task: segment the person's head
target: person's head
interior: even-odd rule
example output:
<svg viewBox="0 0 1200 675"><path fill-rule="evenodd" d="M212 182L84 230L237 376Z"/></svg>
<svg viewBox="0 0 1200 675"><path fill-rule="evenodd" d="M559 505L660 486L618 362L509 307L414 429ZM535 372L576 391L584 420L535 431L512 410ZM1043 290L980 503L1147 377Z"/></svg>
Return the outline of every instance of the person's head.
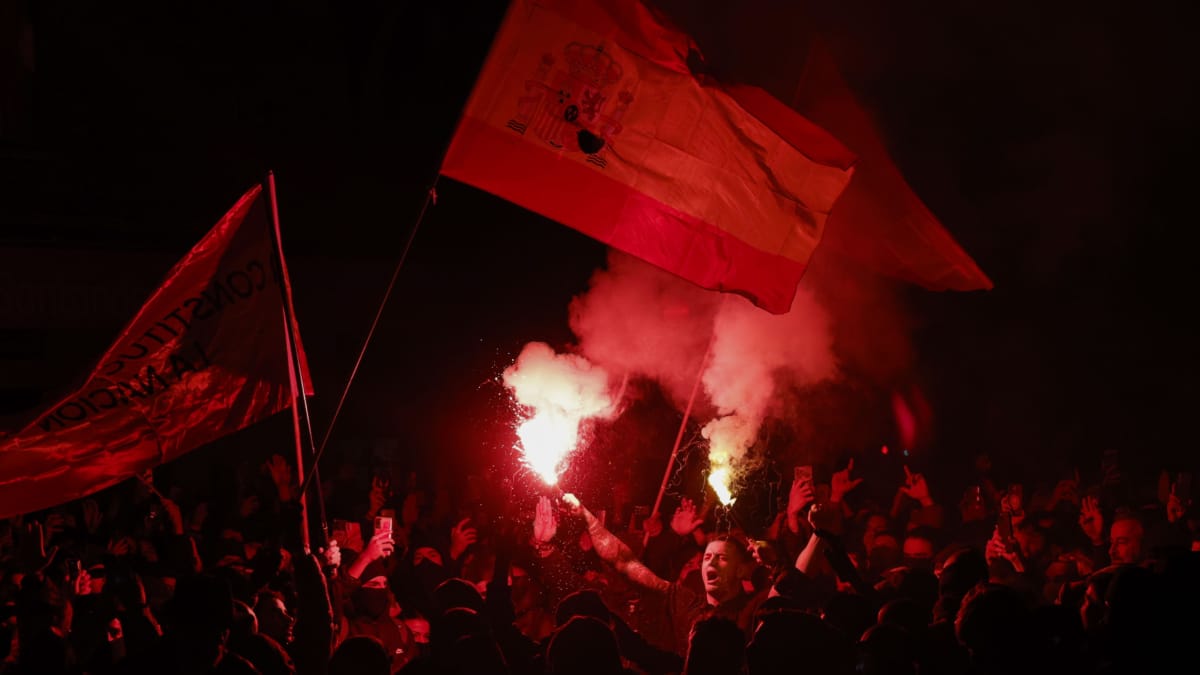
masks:
<svg viewBox="0 0 1200 675"><path fill-rule="evenodd" d="M353 591L350 598L355 617L370 620L376 620L386 618L394 602L392 594L388 586L387 578L381 574L370 577L358 588Z"/></svg>
<svg viewBox="0 0 1200 675"><path fill-rule="evenodd" d="M1113 565L1094 572L1087 580L1083 599L1079 610L1082 623L1085 629L1089 631L1095 631L1102 625L1107 609L1105 598L1110 584L1118 567Z"/></svg>
<svg viewBox="0 0 1200 675"><path fill-rule="evenodd" d="M868 571L872 574L877 575L898 565L902 558L900 542L892 532L883 531L876 534L871 544L868 548Z"/></svg>
<svg viewBox="0 0 1200 675"><path fill-rule="evenodd" d="M418 614L402 616L402 621L411 633L414 644L418 645L427 646L430 640L430 623L426 618Z"/></svg>
<svg viewBox="0 0 1200 675"><path fill-rule="evenodd" d="M949 555L938 576L939 584L939 593L943 596L954 596L960 599L975 586L988 580L989 572L986 559L980 551L972 548L962 548Z"/></svg>
<svg viewBox="0 0 1200 675"><path fill-rule="evenodd" d="M231 638L230 642L231 650L251 663L261 675L295 675L295 666L290 656L278 642L263 634L252 634L240 637L236 642Z"/></svg>
<svg viewBox="0 0 1200 675"><path fill-rule="evenodd" d="M588 617L574 617L556 630L550 640L546 658L548 675L621 675L622 663L617 641L611 629L599 620Z"/></svg>
<svg viewBox="0 0 1200 675"><path fill-rule="evenodd" d="M784 675L798 672L829 673L845 672L852 661L852 641L815 615L800 611L782 610L763 615L745 652L749 675ZM798 658L803 664L799 667Z"/></svg>
<svg viewBox="0 0 1200 675"><path fill-rule="evenodd" d="M441 614L455 608L466 608L482 613L484 606L484 600L475 586L465 579L457 578L450 578L439 584L434 591L433 597L436 610Z"/></svg>
<svg viewBox="0 0 1200 675"><path fill-rule="evenodd" d="M888 519L884 516L880 514L871 514L866 520L864 528L863 539L863 545L868 554L873 547L877 535L888 530Z"/></svg>
<svg viewBox="0 0 1200 675"><path fill-rule="evenodd" d="M752 560L746 546L742 545L736 538L726 537L712 540L707 544L701 563L701 573L704 586L710 604L721 604L734 598L743 592L741 581L748 578L753 567Z"/></svg>
<svg viewBox="0 0 1200 675"><path fill-rule="evenodd" d="M1020 594L1012 588L996 584L981 584L969 592L963 600L955 622L955 632L959 641L968 651L974 664L986 668L998 666L1009 667L1014 666L1029 658L1032 646L1031 614Z"/></svg>
<svg viewBox="0 0 1200 675"><path fill-rule="evenodd" d="M559 603L556 610L555 621L556 626L562 626L571 619L578 616L594 618L610 625L613 617L597 591L590 589L586 589L571 593L562 599Z"/></svg>
<svg viewBox="0 0 1200 675"><path fill-rule="evenodd" d="M257 617L251 607L243 601L239 600L234 600L233 620L231 629L233 634L238 635L250 635L259 632Z"/></svg>
<svg viewBox="0 0 1200 675"><path fill-rule="evenodd" d="M1143 558L1143 542L1144 530L1140 521L1131 515L1123 515L1117 517L1112 524L1110 532L1110 559L1115 564L1139 564Z"/></svg>
<svg viewBox="0 0 1200 675"><path fill-rule="evenodd" d="M904 628L894 623L881 623L864 631L858 646L858 655L857 672L872 675L885 672L889 675L906 675L916 672L915 662L916 656L913 646L915 639Z"/></svg>
<svg viewBox="0 0 1200 675"><path fill-rule="evenodd" d="M1045 548L1046 536L1041 524L1037 518L1031 517L1021 522L1012 532L1019 546L1022 556L1028 560L1036 559Z"/></svg>
<svg viewBox="0 0 1200 675"><path fill-rule="evenodd" d="M745 637L743 631L731 620L718 617L709 617L697 621L690 631L688 648L683 674L688 675L737 675L742 672L744 660Z"/></svg>
<svg viewBox="0 0 1200 675"><path fill-rule="evenodd" d="M283 645L287 645L293 640L295 619L288 609L281 594L275 591L265 590L258 593L254 607L254 612L258 619L259 631Z"/></svg>
<svg viewBox="0 0 1200 675"><path fill-rule="evenodd" d="M902 549L903 564L910 567L932 570L935 553L934 536L927 528L916 528L908 533L903 542Z"/></svg>
<svg viewBox="0 0 1200 675"><path fill-rule="evenodd" d="M415 548L413 555L413 563L414 567L426 562L440 567L444 566L443 558L437 548L430 546L420 546Z"/></svg>
<svg viewBox="0 0 1200 675"><path fill-rule="evenodd" d="M356 636L347 639L339 645L330 659L328 666L328 675L390 675L390 664L387 652L378 639L367 636Z"/></svg>

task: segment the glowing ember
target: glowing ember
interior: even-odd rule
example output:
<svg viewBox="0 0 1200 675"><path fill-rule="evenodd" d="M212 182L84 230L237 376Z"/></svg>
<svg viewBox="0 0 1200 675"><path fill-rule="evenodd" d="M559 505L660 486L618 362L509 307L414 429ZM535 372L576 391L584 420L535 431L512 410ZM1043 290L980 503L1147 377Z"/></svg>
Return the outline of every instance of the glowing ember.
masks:
<svg viewBox="0 0 1200 675"><path fill-rule="evenodd" d="M709 484L713 489L722 505L727 506L731 505L735 499L732 494L730 484L732 479L731 470L727 467L719 467L712 470L708 479Z"/></svg>
<svg viewBox="0 0 1200 675"><path fill-rule="evenodd" d="M524 349L514 365L505 370L502 381L512 390L514 401L522 407L524 419L515 428L520 442L516 449L522 452L524 462L549 485L556 484L570 454L576 449L579 439L581 424L590 419L608 417L614 413L614 405L607 392L608 374L578 355L557 354L545 343L529 343Z"/></svg>

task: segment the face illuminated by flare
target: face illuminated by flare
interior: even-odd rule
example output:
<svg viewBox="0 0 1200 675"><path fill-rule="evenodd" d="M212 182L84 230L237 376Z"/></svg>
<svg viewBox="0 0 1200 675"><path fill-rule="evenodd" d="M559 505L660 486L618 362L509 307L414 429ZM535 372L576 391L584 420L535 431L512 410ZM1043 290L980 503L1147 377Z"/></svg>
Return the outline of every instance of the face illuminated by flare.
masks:
<svg viewBox="0 0 1200 675"><path fill-rule="evenodd" d="M746 553L737 549L735 542L726 540L716 540L708 543L701 560L701 573L705 590L711 604L725 602L741 592L741 580L746 568Z"/></svg>

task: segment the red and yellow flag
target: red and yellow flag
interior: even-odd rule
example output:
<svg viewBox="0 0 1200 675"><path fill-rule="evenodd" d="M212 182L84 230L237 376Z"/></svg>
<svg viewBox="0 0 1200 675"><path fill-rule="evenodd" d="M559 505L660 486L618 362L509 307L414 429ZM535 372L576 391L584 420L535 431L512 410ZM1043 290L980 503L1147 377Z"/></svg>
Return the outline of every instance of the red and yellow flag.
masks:
<svg viewBox="0 0 1200 675"><path fill-rule="evenodd" d="M834 203L850 181L855 156L829 134L762 91L747 87L726 88L693 73L688 64L693 48L689 37L662 24L637 0L514 0L498 33L443 164L442 173L544 215L704 287L743 294L768 311L786 313Z"/></svg>
<svg viewBox="0 0 1200 675"><path fill-rule="evenodd" d="M34 511L87 495L165 462L286 408L293 403L287 358L283 296L277 281L269 218L259 185L250 190L174 268L104 355L80 387L11 435L0 434L0 517ZM305 372L304 387L310 388Z"/></svg>

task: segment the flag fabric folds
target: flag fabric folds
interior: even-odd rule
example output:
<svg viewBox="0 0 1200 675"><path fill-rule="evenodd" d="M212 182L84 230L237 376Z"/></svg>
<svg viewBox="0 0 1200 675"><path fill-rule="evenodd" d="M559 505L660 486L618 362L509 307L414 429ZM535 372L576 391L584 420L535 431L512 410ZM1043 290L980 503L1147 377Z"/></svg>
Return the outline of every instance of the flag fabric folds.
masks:
<svg viewBox="0 0 1200 675"><path fill-rule="evenodd" d="M807 54L792 103L794 108L832 133L860 156L855 175L829 218L821 255L831 253L853 260L876 273L896 278L936 291L990 290L994 284L911 188L890 156L882 136L841 75L828 49L818 40L813 40Z"/></svg>
<svg viewBox="0 0 1200 675"><path fill-rule="evenodd" d="M740 293L773 313L788 312L799 280L822 234L828 215L852 176L855 156L834 137L762 91L749 87L725 88L688 68L694 45L687 35L664 26L636 0L514 0L497 35L442 166L443 174L530 209L704 287Z"/></svg>
<svg viewBox="0 0 1200 675"><path fill-rule="evenodd" d="M38 510L90 494L247 426L287 407L293 401L285 345L285 321L268 214L259 185L250 190L174 268L102 357L82 385L11 435L0 437L0 517Z"/></svg>

